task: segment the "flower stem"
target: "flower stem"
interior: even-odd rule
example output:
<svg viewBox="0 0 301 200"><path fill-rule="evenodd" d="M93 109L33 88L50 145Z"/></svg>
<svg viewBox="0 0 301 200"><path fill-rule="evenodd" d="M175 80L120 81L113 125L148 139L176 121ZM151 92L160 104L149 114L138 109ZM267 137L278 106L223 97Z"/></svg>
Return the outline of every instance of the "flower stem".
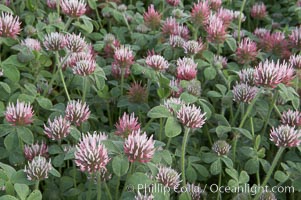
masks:
<svg viewBox="0 0 301 200"><path fill-rule="evenodd" d="M100 173L97 173L97 200L101 200L101 182Z"/></svg>
<svg viewBox="0 0 301 200"><path fill-rule="evenodd" d="M68 99L68 101L71 101L71 99L69 95L68 90L66 86L66 85L63 74L62 70L60 67L59 71L62 83L63 83L64 88L66 95Z"/></svg>
<svg viewBox="0 0 301 200"><path fill-rule="evenodd" d="M59 60L59 54L56 50L55 55L56 61L60 75L61 80L63 84L65 92L69 101L71 101L66 85L63 74L61 64Z"/></svg>
<svg viewBox="0 0 301 200"><path fill-rule="evenodd" d="M219 175L218 188L221 188L222 174L222 170ZM222 197L220 189L218 192L218 198L216 198L222 200ZM222 168L222 163L220 160L221 164L221 170Z"/></svg>
<svg viewBox="0 0 301 200"><path fill-rule="evenodd" d="M272 103L269 108L268 113L266 117L264 126L261 133L261 136L263 136L266 131L269 120L274 107L276 101L278 97L278 91L276 90L273 96Z"/></svg>
<svg viewBox="0 0 301 200"><path fill-rule="evenodd" d="M120 177L118 176L116 188L115 193L115 199L119 199L119 191L120 181Z"/></svg>
<svg viewBox="0 0 301 200"><path fill-rule="evenodd" d="M60 0L56 0L56 4L57 12L58 16L60 16Z"/></svg>
<svg viewBox="0 0 301 200"><path fill-rule="evenodd" d="M76 177L76 166L74 160L73 163L73 182L74 188L77 188Z"/></svg>
<svg viewBox="0 0 301 200"><path fill-rule="evenodd" d="M145 127L141 130L145 131L150 125L154 120L156 118L152 118L143 126Z"/></svg>
<svg viewBox="0 0 301 200"><path fill-rule="evenodd" d="M239 128L242 128L243 127L246 120L257 100L260 95L261 91L260 90L252 101L248 106L247 110L242 119L240 123Z"/></svg>
<svg viewBox="0 0 301 200"><path fill-rule="evenodd" d="M104 182L104 184L106 191L107 196L108 194L109 200L112 200L112 196L108 186L106 182Z"/></svg>
<svg viewBox="0 0 301 200"><path fill-rule="evenodd" d="M163 127L163 118L160 118L160 123L159 136L159 141L162 141L162 137Z"/></svg>
<svg viewBox="0 0 301 200"><path fill-rule="evenodd" d="M94 176L92 173L91 177L91 181L90 179L89 181L88 191L87 200L91 200L92 187L93 183Z"/></svg>
<svg viewBox="0 0 301 200"><path fill-rule="evenodd" d="M270 167L268 172L260 188L264 188L267 184L274 170L274 169L280 158L285 149L285 147L280 147L277 152L272 163L271 167ZM262 192L262 190L260 190L256 195L254 199L254 200L258 200Z"/></svg>
<svg viewBox="0 0 301 200"><path fill-rule="evenodd" d="M246 0L243 0L240 10L240 13L238 23L238 44L240 41L241 37L240 36L241 28L242 16L243 12L246 2Z"/></svg>
<svg viewBox="0 0 301 200"><path fill-rule="evenodd" d="M109 121L110 128L111 127L113 127L113 123L111 114L110 105L109 101L107 101L106 105L107 103L107 110Z"/></svg>
<svg viewBox="0 0 301 200"><path fill-rule="evenodd" d="M233 147L233 164L235 164L236 158L237 144L239 136L240 135L236 132L234 132L234 139L233 144L234 142Z"/></svg>
<svg viewBox="0 0 301 200"><path fill-rule="evenodd" d="M185 127L184 138L183 137L182 149L181 162L182 182L184 187L186 187L186 183L185 170L185 156L186 148L188 140L190 129L191 128Z"/></svg>
<svg viewBox="0 0 301 200"><path fill-rule="evenodd" d="M130 33L130 35L132 35L132 31L130 25L129 27L128 20L126 18L125 14L123 14L123 18L128 29Z"/></svg>
<svg viewBox="0 0 301 200"><path fill-rule="evenodd" d="M35 183L35 190L39 190L39 182L41 181L37 180Z"/></svg>
<svg viewBox="0 0 301 200"><path fill-rule="evenodd" d="M83 92L82 90L83 94L82 97L82 101L85 102L86 100L87 85L88 77L84 76L83 79Z"/></svg>
<svg viewBox="0 0 301 200"><path fill-rule="evenodd" d="M64 30L64 31L68 31L68 29L73 19L70 17L69 17L65 25Z"/></svg>

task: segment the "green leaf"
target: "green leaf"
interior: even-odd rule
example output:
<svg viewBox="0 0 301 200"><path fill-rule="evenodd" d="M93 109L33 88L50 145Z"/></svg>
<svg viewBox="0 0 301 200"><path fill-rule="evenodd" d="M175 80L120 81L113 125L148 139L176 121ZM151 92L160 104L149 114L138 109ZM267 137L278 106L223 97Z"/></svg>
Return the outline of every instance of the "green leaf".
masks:
<svg viewBox="0 0 301 200"><path fill-rule="evenodd" d="M14 172L11 178L11 182L14 184L18 183L21 184L31 185L35 183L33 181L29 181L27 178L27 176L23 169L21 169L15 173Z"/></svg>
<svg viewBox="0 0 301 200"><path fill-rule="evenodd" d="M48 151L50 155L60 154L64 152L63 151L62 148L58 145L56 144L52 144L54 145L49 146Z"/></svg>
<svg viewBox="0 0 301 200"><path fill-rule="evenodd" d="M197 174L194 168L190 165L186 168L186 176L188 181L191 182L195 182L197 178Z"/></svg>
<svg viewBox="0 0 301 200"><path fill-rule="evenodd" d="M292 185L293 186L295 190L301 191L301 177L296 178L293 182Z"/></svg>
<svg viewBox="0 0 301 200"><path fill-rule="evenodd" d="M0 4L0 11L8 12L9 13L13 13L13 11L8 7L3 4Z"/></svg>
<svg viewBox="0 0 301 200"><path fill-rule="evenodd" d="M274 178L281 183L283 183L288 180L289 176L288 178L288 175L283 172L278 170L278 171L275 172Z"/></svg>
<svg viewBox="0 0 301 200"><path fill-rule="evenodd" d="M53 109L52 108L53 106L51 101L47 98L40 96L41 97L37 97L36 99L39 105L43 108L47 110Z"/></svg>
<svg viewBox="0 0 301 200"><path fill-rule="evenodd" d="M184 192L180 194L179 200L191 200L191 197L189 193L188 192ZM184 189L184 191L185 191L185 190Z"/></svg>
<svg viewBox="0 0 301 200"><path fill-rule="evenodd" d="M17 127L17 131L18 137L22 139L22 141L23 141L27 144L32 144L34 142L34 138L33 134L30 129L29 129L25 127Z"/></svg>
<svg viewBox="0 0 301 200"><path fill-rule="evenodd" d="M226 39L226 43L232 52L235 52L237 47L236 42L236 40L234 38L230 37Z"/></svg>
<svg viewBox="0 0 301 200"><path fill-rule="evenodd" d="M6 149L6 150L11 151L12 151L16 148L15 147L19 145L19 139L17 134L15 133L11 133L7 135L4 139L4 145ZM13 130L14 132L14 129Z"/></svg>
<svg viewBox="0 0 301 200"><path fill-rule="evenodd" d="M12 167L8 165L1 162L0 161L0 166L4 171L8 178L11 179L12 175L17 172L16 171L13 167Z"/></svg>
<svg viewBox="0 0 301 200"><path fill-rule="evenodd" d="M169 151L167 150L163 150L161 153L161 155L164 161L166 161L167 164L170 165L172 164L172 157Z"/></svg>
<svg viewBox="0 0 301 200"><path fill-rule="evenodd" d="M0 200L19 200L15 197L10 195L5 195L1 197L0 196ZM33 200L33 199L32 198L32 200Z"/></svg>
<svg viewBox="0 0 301 200"><path fill-rule="evenodd" d="M27 185L23 184L18 184L18 183L14 185L15 190L20 198L21 200L25 200L29 193L29 187Z"/></svg>
<svg viewBox="0 0 301 200"><path fill-rule="evenodd" d="M88 0L88 4L90 8L94 10L97 9L97 5L96 0Z"/></svg>
<svg viewBox="0 0 301 200"><path fill-rule="evenodd" d="M221 165L221 161L219 158L211 164L210 168L210 172L212 175L216 175L220 173L221 173L221 168L222 170Z"/></svg>
<svg viewBox="0 0 301 200"><path fill-rule="evenodd" d="M226 170L225 170L227 174L233 178L234 179L238 181L238 172L233 168L226 168Z"/></svg>
<svg viewBox="0 0 301 200"><path fill-rule="evenodd" d="M147 187L152 184L152 180L144 173L140 172L135 172L137 173L134 173L129 177L127 185L129 187L131 187L135 189L139 189L138 188L139 185L141 190L141 186L146 187Z"/></svg>
<svg viewBox="0 0 301 200"><path fill-rule="evenodd" d="M249 180L249 176L247 172L245 171L241 171L240 174L239 179L239 183L243 184L248 182Z"/></svg>
<svg viewBox="0 0 301 200"><path fill-rule="evenodd" d="M64 176L60 178L60 190L64 192L73 187L73 178L72 178L69 176Z"/></svg>
<svg viewBox="0 0 301 200"><path fill-rule="evenodd" d="M259 162L257 158L251 158L253 159L249 159L245 164L245 170L250 174L255 174L259 169Z"/></svg>
<svg viewBox="0 0 301 200"><path fill-rule="evenodd" d="M255 142L254 149L257 150L258 150L261 142L261 137L262 136L258 135L255 140Z"/></svg>
<svg viewBox="0 0 301 200"><path fill-rule="evenodd" d="M11 89L10 89L9 85L3 82L0 82L0 85L3 90L4 88L4 91L10 94L11 93Z"/></svg>
<svg viewBox="0 0 301 200"><path fill-rule="evenodd" d="M50 174L56 177L61 177L61 175L53 166L49 172Z"/></svg>
<svg viewBox="0 0 301 200"><path fill-rule="evenodd" d="M11 125L5 124L0 124L0 137L2 137L14 131L13 127Z"/></svg>
<svg viewBox="0 0 301 200"><path fill-rule="evenodd" d="M123 156L117 156L113 158L112 165L113 171L116 175L120 177L124 175L128 172L129 167L129 163L128 159Z"/></svg>
<svg viewBox="0 0 301 200"><path fill-rule="evenodd" d="M36 97L37 95L37 89L35 85L28 83L24 85L25 89L33 96Z"/></svg>
<svg viewBox="0 0 301 200"><path fill-rule="evenodd" d="M3 75L9 79L13 82L19 82L20 78L20 73L18 69L14 66L10 65L4 65L2 62Z"/></svg>
<svg viewBox="0 0 301 200"><path fill-rule="evenodd" d="M198 98L186 92L184 92L180 95L180 99L184 101L184 102L188 104L191 103L195 103L198 99Z"/></svg>
<svg viewBox="0 0 301 200"><path fill-rule="evenodd" d="M209 175L209 172L205 166L198 164L192 164L192 165L197 171L201 176L205 177L209 177L210 173Z"/></svg>
<svg viewBox="0 0 301 200"><path fill-rule="evenodd" d="M216 129L217 136L220 138L224 138L225 136L224 135L232 130L232 128L227 126L218 126Z"/></svg>
<svg viewBox="0 0 301 200"><path fill-rule="evenodd" d="M81 134L79 130L74 126L71 126L70 129L70 135L77 141L79 141L80 137L81 139Z"/></svg>
<svg viewBox="0 0 301 200"><path fill-rule="evenodd" d="M218 160L218 157L216 153L209 152L207 153L203 153L202 156L202 160L206 163L211 163L215 161L217 158Z"/></svg>
<svg viewBox="0 0 301 200"><path fill-rule="evenodd" d="M40 191L38 190L34 190L29 196L27 199L28 200L42 200L42 195Z"/></svg>
<svg viewBox="0 0 301 200"><path fill-rule="evenodd" d="M253 140L253 137L248 130L241 128L231 128L234 130L240 133L246 137L251 140Z"/></svg>
<svg viewBox="0 0 301 200"><path fill-rule="evenodd" d="M211 67L207 67L204 71L204 76L206 80L212 80L216 77L217 73L215 69L216 68Z"/></svg>
<svg viewBox="0 0 301 200"><path fill-rule="evenodd" d="M148 117L151 118L166 118L171 117L171 114L168 109L164 106L160 105L160 106L153 107L147 114Z"/></svg>
<svg viewBox="0 0 301 200"><path fill-rule="evenodd" d="M210 51L206 50L202 52L202 56L208 61L211 63L213 61L214 57L214 54Z"/></svg>
<svg viewBox="0 0 301 200"><path fill-rule="evenodd" d="M165 131L165 135L170 138L174 137L180 134L181 134L182 130L181 125L180 125L175 117L168 117L167 122L166 120Z"/></svg>
<svg viewBox="0 0 301 200"><path fill-rule="evenodd" d="M31 103L32 105L33 101L34 103L35 97L31 95L28 95L23 93L18 96L19 101L28 102L26 103Z"/></svg>
<svg viewBox="0 0 301 200"><path fill-rule="evenodd" d="M233 168L233 163L231 159L227 157L221 157L222 160L228 168Z"/></svg>

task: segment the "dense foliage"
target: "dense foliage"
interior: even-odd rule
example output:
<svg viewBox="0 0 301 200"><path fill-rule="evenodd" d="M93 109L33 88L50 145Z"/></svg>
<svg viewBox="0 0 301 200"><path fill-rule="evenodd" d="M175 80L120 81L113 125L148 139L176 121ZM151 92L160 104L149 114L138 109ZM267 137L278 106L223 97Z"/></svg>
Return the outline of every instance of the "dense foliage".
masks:
<svg viewBox="0 0 301 200"><path fill-rule="evenodd" d="M301 64L301 2L292 1L216 0L185 1L177 0L156 1L50 0L45 1L29 0L2 0L0 6L0 172L0 200L81 199L121 199L152 200L179 199L183 200L218 199L301 199L301 147L300 74Z"/></svg>

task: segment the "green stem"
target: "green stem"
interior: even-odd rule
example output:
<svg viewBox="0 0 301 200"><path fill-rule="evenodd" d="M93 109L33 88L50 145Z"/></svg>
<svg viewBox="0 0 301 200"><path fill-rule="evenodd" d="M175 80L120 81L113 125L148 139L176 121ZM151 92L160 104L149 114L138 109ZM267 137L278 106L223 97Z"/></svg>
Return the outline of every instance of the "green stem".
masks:
<svg viewBox="0 0 301 200"><path fill-rule="evenodd" d="M120 88L121 94L120 92L121 96L123 96L123 93L124 81L125 69L123 68L121 68L121 83Z"/></svg>
<svg viewBox="0 0 301 200"><path fill-rule="evenodd" d="M113 127L113 123L111 114L109 101L107 101L106 105L107 103L107 111L109 120L109 124L111 128Z"/></svg>
<svg viewBox="0 0 301 200"><path fill-rule="evenodd" d="M265 134L268 124L270 117L274 107L276 101L278 97L278 91L276 90L273 96L272 103L270 107L269 105L268 113L266 117L264 126L262 130L261 136L263 136Z"/></svg>
<svg viewBox="0 0 301 200"><path fill-rule="evenodd" d="M163 127L163 118L160 118L160 123L159 136L159 141L162 141L162 137Z"/></svg>
<svg viewBox="0 0 301 200"><path fill-rule="evenodd" d="M222 170L219 175L218 188L221 188L222 174ZM216 198L222 200L222 196L220 190L218 190L218 198ZM221 170L222 168L222 163L220 160L221 164Z"/></svg>
<svg viewBox="0 0 301 200"><path fill-rule="evenodd" d="M83 92L82 90L83 94L82 97L82 101L85 102L86 100L87 85L88 77L84 76L83 79Z"/></svg>
<svg viewBox="0 0 301 200"><path fill-rule="evenodd" d="M129 27L128 20L126 18L125 14L123 14L123 18L128 29L130 33L130 35L132 35L132 31L130 25Z"/></svg>
<svg viewBox="0 0 301 200"><path fill-rule="evenodd" d="M257 185L260 186L260 176L259 171L258 169L256 173Z"/></svg>
<svg viewBox="0 0 301 200"><path fill-rule="evenodd" d="M255 138L255 132L254 128L253 117L250 117L251 131L251 135L252 133L253 138Z"/></svg>
<svg viewBox="0 0 301 200"><path fill-rule="evenodd" d="M56 0L56 4L57 12L58 16L60 16L60 0Z"/></svg>
<svg viewBox="0 0 301 200"><path fill-rule="evenodd" d="M88 191L87 200L91 200L92 188L94 177L93 173L91 176L91 179L89 181Z"/></svg>
<svg viewBox="0 0 301 200"><path fill-rule="evenodd" d="M227 79L226 78L221 69L217 69L218 74L222 79L227 87L228 90L230 90L230 86Z"/></svg>
<svg viewBox="0 0 301 200"><path fill-rule="evenodd" d="M100 16L98 10L98 8L95 9L98 22L101 28L103 28L103 25L102 25Z"/></svg>
<svg viewBox="0 0 301 200"><path fill-rule="evenodd" d="M280 147L277 152L272 163L271 167L270 167L268 172L260 188L264 188L267 184L274 170L274 169L276 166L281 156L285 149L285 147ZM254 199L254 200L258 200L262 192L262 190L260 190L256 195Z"/></svg>
<svg viewBox="0 0 301 200"><path fill-rule="evenodd" d="M44 90L43 95L43 96L47 96L46 95L49 91L52 86L53 83L56 78L57 78L58 74L57 67L56 69L57 64L55 64L53 70L53 74L54 74L51 79L46 89Z"/></svg>
<svg viewBox="0 0 301 200"><path fill-rule="evenodd" d="M60 77L64 87L65 92L69 101L71 100L66 86L62 70L61 64L59 60L59 54L56 50L55 54L56 62L57 66L58 64L58 68L60 75Z"/></svg>
<svg viewBox="0 0 301 200"><path fill-rule="evenodd" d="M231 124L233 127L235 122L236 122L241 109L241 103L240 103L235 113L234 117L231 122Z"/></svg>
<svg viewBox="0 0 301 200"><path fill-rule="evenodd" d="M109 200L112 200L112 196L109 188L106 182L104 182L104 184L106 191L107 196L108 194Z"/></svg>
<svg viewBox="0 0 301 200"><path fill-rule="evenodd" d="M124 193L127 187L127 184L128 180L132 173L133 169L134 162L130 162L130 166L127 174L126 179L122 192L122 195Z"/></svg>
<svg viewBox="0 0 301 200"><path fill-rule="evenodd" d="M279 117L283 116L282 115L276 104L276 101L275 104L273 106L275 110Z"/></svg>
<svg viewBox="0 0 301 200"><path fill-rule="evenodd" d="M181 157L181 166L182 180L183 186L186 187L186 183L185 170L185 158L186 148L188 140L190 129L191 128L185 127L185 130L183 139Z"/></svg>
<svg viewBox="0 0 301 200"><path fill-rule="evenodd" d="M235 166L236 156L237 142L238 142L239 134L236 132L234 132L234 136L233 147L233 163Z"/></svg>
<svg viewBox="0 0 301 200"><path fill-rule="evenodd" d="M242 128L243 127L246 120L251 111L252 111L253 107L255 104L257 100L260 95L261 91L259 91L255 97L248 106L247 110L242 119L240 123L239 128Z"/></svg>
<svg viewBox="0 0 301 200"><path fill-rule="evenodd" d="M213 143L212 140L210 132L209 132L207 124L205 124L204 127L204 131L206 132L210 145L211 147Z"/></svg>
<svg viewBox="0 0 301 200"><path fill-rule="evenodd" d="M242 121L245 111L245 105L242 101L241 103L241 121Z"/></svg>
<svg viewBox="0 0 301 200"><path fill-rule="evenodd" d="M35 183L35 190L39 190L39 182L41 181L37 180Z"/></svg>
<svg viewBox="0 0 301 200"><path fill-rule="evenodd" d="M73 182L74 188L77 188L76 177L76 166L74 160L73 163Z"/></svg>
<svg viewBox="0 0 301 200"><path fill-rule="evenodd" d="M69 17L65 25L64 30L64 31L68 31L68 29L73 19L74 18Z"/></svg>
<svg viewBox="0 0 301 200"><path fill-rule="evenodd" d="M168 142L167 143L166 148L168 151L172 138L170 138L172 137L168 138Z"/></svg>
<svg viewBox="0 0 301 200"><path fill-rule="evenodd" d="M156 118L152 118L146 123L147 124L143 126L145 127L141 130L145 131L155 119Z"/></svg>
<svg viewBox="0 0 301 200"><path fill-rule="evenodd" d="M241 29L242 16L243 12L246 2L246 0L243 0L240 10L240 13L238 23L238 43L240 43L240 39L241 39L240 35Z"/></svg>
<svg viewBox="0 0 301 200"><path fill-rule="evenodd" d="M69 95L68 90L66 86L65 79L64 81L64 76L62 70L62 68L60 68L59 71L62 83L63 83L64 88L66 95L68 99L68 101L71 101L71 99Z"/></svg>
<svg viewBox="0 0 301 200"><path fill-rule="evenodd" d="M101 200L101 182L100 173L97 173L97 200Z"/></svg>
<svg viewBox="0 0 301 200"><path fill-rule="evenodd" d="M118 176L116 188L115 193L115 198L116 200L119 199L119 191L120 181L120 177Z"/></svg>
<svg viewBox="0 0 301 200"><path fill-rule="evenodd" d="M194 29L194 34L193 39L196 40L197 40L199 28L199 26L196 26Z"/></svg>

